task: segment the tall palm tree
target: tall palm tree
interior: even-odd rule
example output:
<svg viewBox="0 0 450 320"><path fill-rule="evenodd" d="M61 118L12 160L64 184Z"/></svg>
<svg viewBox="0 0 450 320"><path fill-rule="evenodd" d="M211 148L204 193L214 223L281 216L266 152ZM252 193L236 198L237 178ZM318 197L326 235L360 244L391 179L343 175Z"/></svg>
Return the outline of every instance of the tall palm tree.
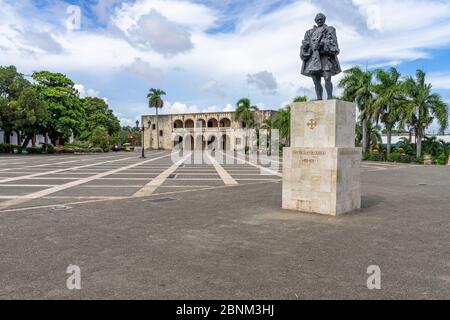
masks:
<svg viewBox="0 0 450 320"><path fill-rule="evenodd" d="M425 135L426 128L436 119L440 127L440 131L444 131L448 125L448 115L449 117L448 107L439 94L435 93L432 93L432 85L427 83L426 82L426 72L417 69L415 77L408 77L405 82L405 88L408 100L406 107L405 120L408 124L414 128L416 135L416 157L419 158L422 154L422 141Z"/></svg>
<svg viewBox="0 0 450 320"><path fill-rule="evenodd" d="M167 94L163 90L151 88L148 94L147 93L147 97L149 100L149 108L155 108L156 112L156 128L157 146L158 150L160 148L159 137L159 128L158 109L160 109L164 107L164 102L162 98L162 96Z"/></svg>
<svg viewBox="0 0 450 320"><path fill-rule="evenodd" d="M251 101L247 98L243 98L237 102L236 107L235 113L234 118L235 116L235 121L242 121L244 124L246 128L251 128L255 126L255 123L253 115L253 111L255 111L259 110L257 106L253 106L251 105Z"/></svg>
<svg viewBox="0 0 450 320"><path fill-rule="evenodd" d="M294 98L292 104L288 105L284 108L278 111L274 121L274 127L279 130L279 136L286 141L286 146L290 146L291 124L291 105L295 103L304 102L308 102L308 96L299 96Z"/></svg>
<svg viewBox="0 0 450 320"><path fill-rule="evenodd" d="M235 121L242 121L244 125L244 126L247 130L255 127L255 122L253 114L253 112L259 110L257 106L252 105L250 99L246 98L242 98L237 102L236 107L235 113L234 115ZM247 135L245 142L245 148L249 147L249 138Z"/></svg>
<svg viewBox="0 0 450 320"><path fill-rule="evenodd" d="M276 117L274 123L275 127L279 130L279 136L286 141L286 146L290 146L291 116L291 106L289 105L284 108L279 110L276 115Z"/></svg>
<svg viewBox="0 0 450 320"><path fill-rule="evenodd" d="M406 103L405 92L401 76L397 69L392 67L387 71L380 69L374 71L377 82L374 86L374 91L377 95L374 101L371 109L373 118L383 123L386 129L387 141L387 157L391 153L392 137L392 130L399 121L401 117Z"/></svg>
<svg viewBox="0 0 450 320"><path fill-rule="evenodd" d="M372 122L368 122L367 128L368 142L369 145L371 150L376 149L374 148L379 148L380 144L382 143L381 128L380 126L375 124Z"/></svg>
<svg viewBox="0 0 450 320"><path fill-rule="evenodd" d="M270 157L271 153L272 147L272 130L275 126L275 122L273 117L269 117L269 118L264 119L261 125L261 129L267 130L267 145L264 147L268 147L269 149L267 153Z"/></svg>
<svg viewBox="0 0 450 320"><path fill-rule="evenodd" d="M362 132L362 146L364 154L367 150L367 122L371 120L371 116L370 115L374 97L373 86L373 79L374 73L368 70L364 71L359 67L357 66L344 71L344 76L339 83L339 87L344 88L343 99L352 102L356 102L360 113L360 117Z"/></svg>

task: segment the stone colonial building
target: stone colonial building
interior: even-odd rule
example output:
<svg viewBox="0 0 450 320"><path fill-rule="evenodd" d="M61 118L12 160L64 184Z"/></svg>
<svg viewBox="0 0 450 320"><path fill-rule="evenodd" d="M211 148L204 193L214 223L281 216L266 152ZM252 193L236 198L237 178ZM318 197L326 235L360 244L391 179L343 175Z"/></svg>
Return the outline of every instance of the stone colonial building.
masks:
<svg viewBox="0 0 450 320"><path fill-rule="evenodd" d="M246 128L243 123L234 120L234 112L216 112L212 113L197 113L185 114L159 115L158 122L159 132L157 132L155 115L143 115L140 122L145 126L144 137L144 147L147 149L158 149L157 142L157 134L159 134L159 149L171 150L176 146L181 144L184 148L201 150L206 148L213 143L219 143L222 150L234 150L246 143L234 133ZM254 119L257 124L261 124L266 118L275 117L277 111L267 110L253 111Z"/></svg>

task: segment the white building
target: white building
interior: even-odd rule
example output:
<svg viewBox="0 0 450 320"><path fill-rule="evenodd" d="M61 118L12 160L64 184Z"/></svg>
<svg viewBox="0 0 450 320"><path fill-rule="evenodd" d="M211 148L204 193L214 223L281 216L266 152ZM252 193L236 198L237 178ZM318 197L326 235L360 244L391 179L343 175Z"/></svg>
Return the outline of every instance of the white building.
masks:
<svg viewBox="0 0 450 320"><path fill-rule="evenodd" d="M391 143L394 144L395 144L401 141L402 137L403 138L409 139L409 136L392 136L391 139ZM446 142L450 143L450 135L438 135L436 136L437 140L442 140ZM387 136L382 136L382 138L383 144L387 144ZM411 140L414 144L415 140L415 136L413 135L411 139ZM427 137L430 137L435 135L427 135Z"/></svg>

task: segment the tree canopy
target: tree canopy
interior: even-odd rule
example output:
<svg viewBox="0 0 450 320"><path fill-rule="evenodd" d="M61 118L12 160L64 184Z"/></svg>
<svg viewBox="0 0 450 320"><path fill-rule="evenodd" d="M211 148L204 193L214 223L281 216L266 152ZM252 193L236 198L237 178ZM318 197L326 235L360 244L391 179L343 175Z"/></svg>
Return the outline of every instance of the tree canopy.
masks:
<svg viewBox="0 0 450 320"><path fill-rule="evenodd" d="M19 137L24 139L23 145L26 146L35 134L48 134L53 144L66 142L72 135L77 139L88 142L97 128L103 128L110 137L118 135L121 129L119 120L103 99L92 97L81 98L75 87L75 82L63 74L46 71L37 71L32 74L33 83L29 81L12 66L0 67L0 126L5 132L5 142L9 143L10 132L17 131Z"/></svg>

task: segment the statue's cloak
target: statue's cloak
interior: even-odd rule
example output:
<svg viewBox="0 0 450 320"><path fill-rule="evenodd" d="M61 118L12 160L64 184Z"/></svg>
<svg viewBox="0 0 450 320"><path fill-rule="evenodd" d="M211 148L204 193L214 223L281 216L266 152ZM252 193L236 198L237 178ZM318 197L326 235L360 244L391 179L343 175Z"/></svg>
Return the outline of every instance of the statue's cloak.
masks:
<svg viewBox="0 0 450 320"><path fill-rule="evenodd" d="M301 47L301 53L300 55L303 62L301 73L306 76L318 75L323 76L324 72L328 72L332 75L336 75L342 72L338 58L340 52L335 28L325 25L321 27L316 26L312 29L307 31ZM317 43L322 43L319 51L315 53L313 49Z"/></svg>

